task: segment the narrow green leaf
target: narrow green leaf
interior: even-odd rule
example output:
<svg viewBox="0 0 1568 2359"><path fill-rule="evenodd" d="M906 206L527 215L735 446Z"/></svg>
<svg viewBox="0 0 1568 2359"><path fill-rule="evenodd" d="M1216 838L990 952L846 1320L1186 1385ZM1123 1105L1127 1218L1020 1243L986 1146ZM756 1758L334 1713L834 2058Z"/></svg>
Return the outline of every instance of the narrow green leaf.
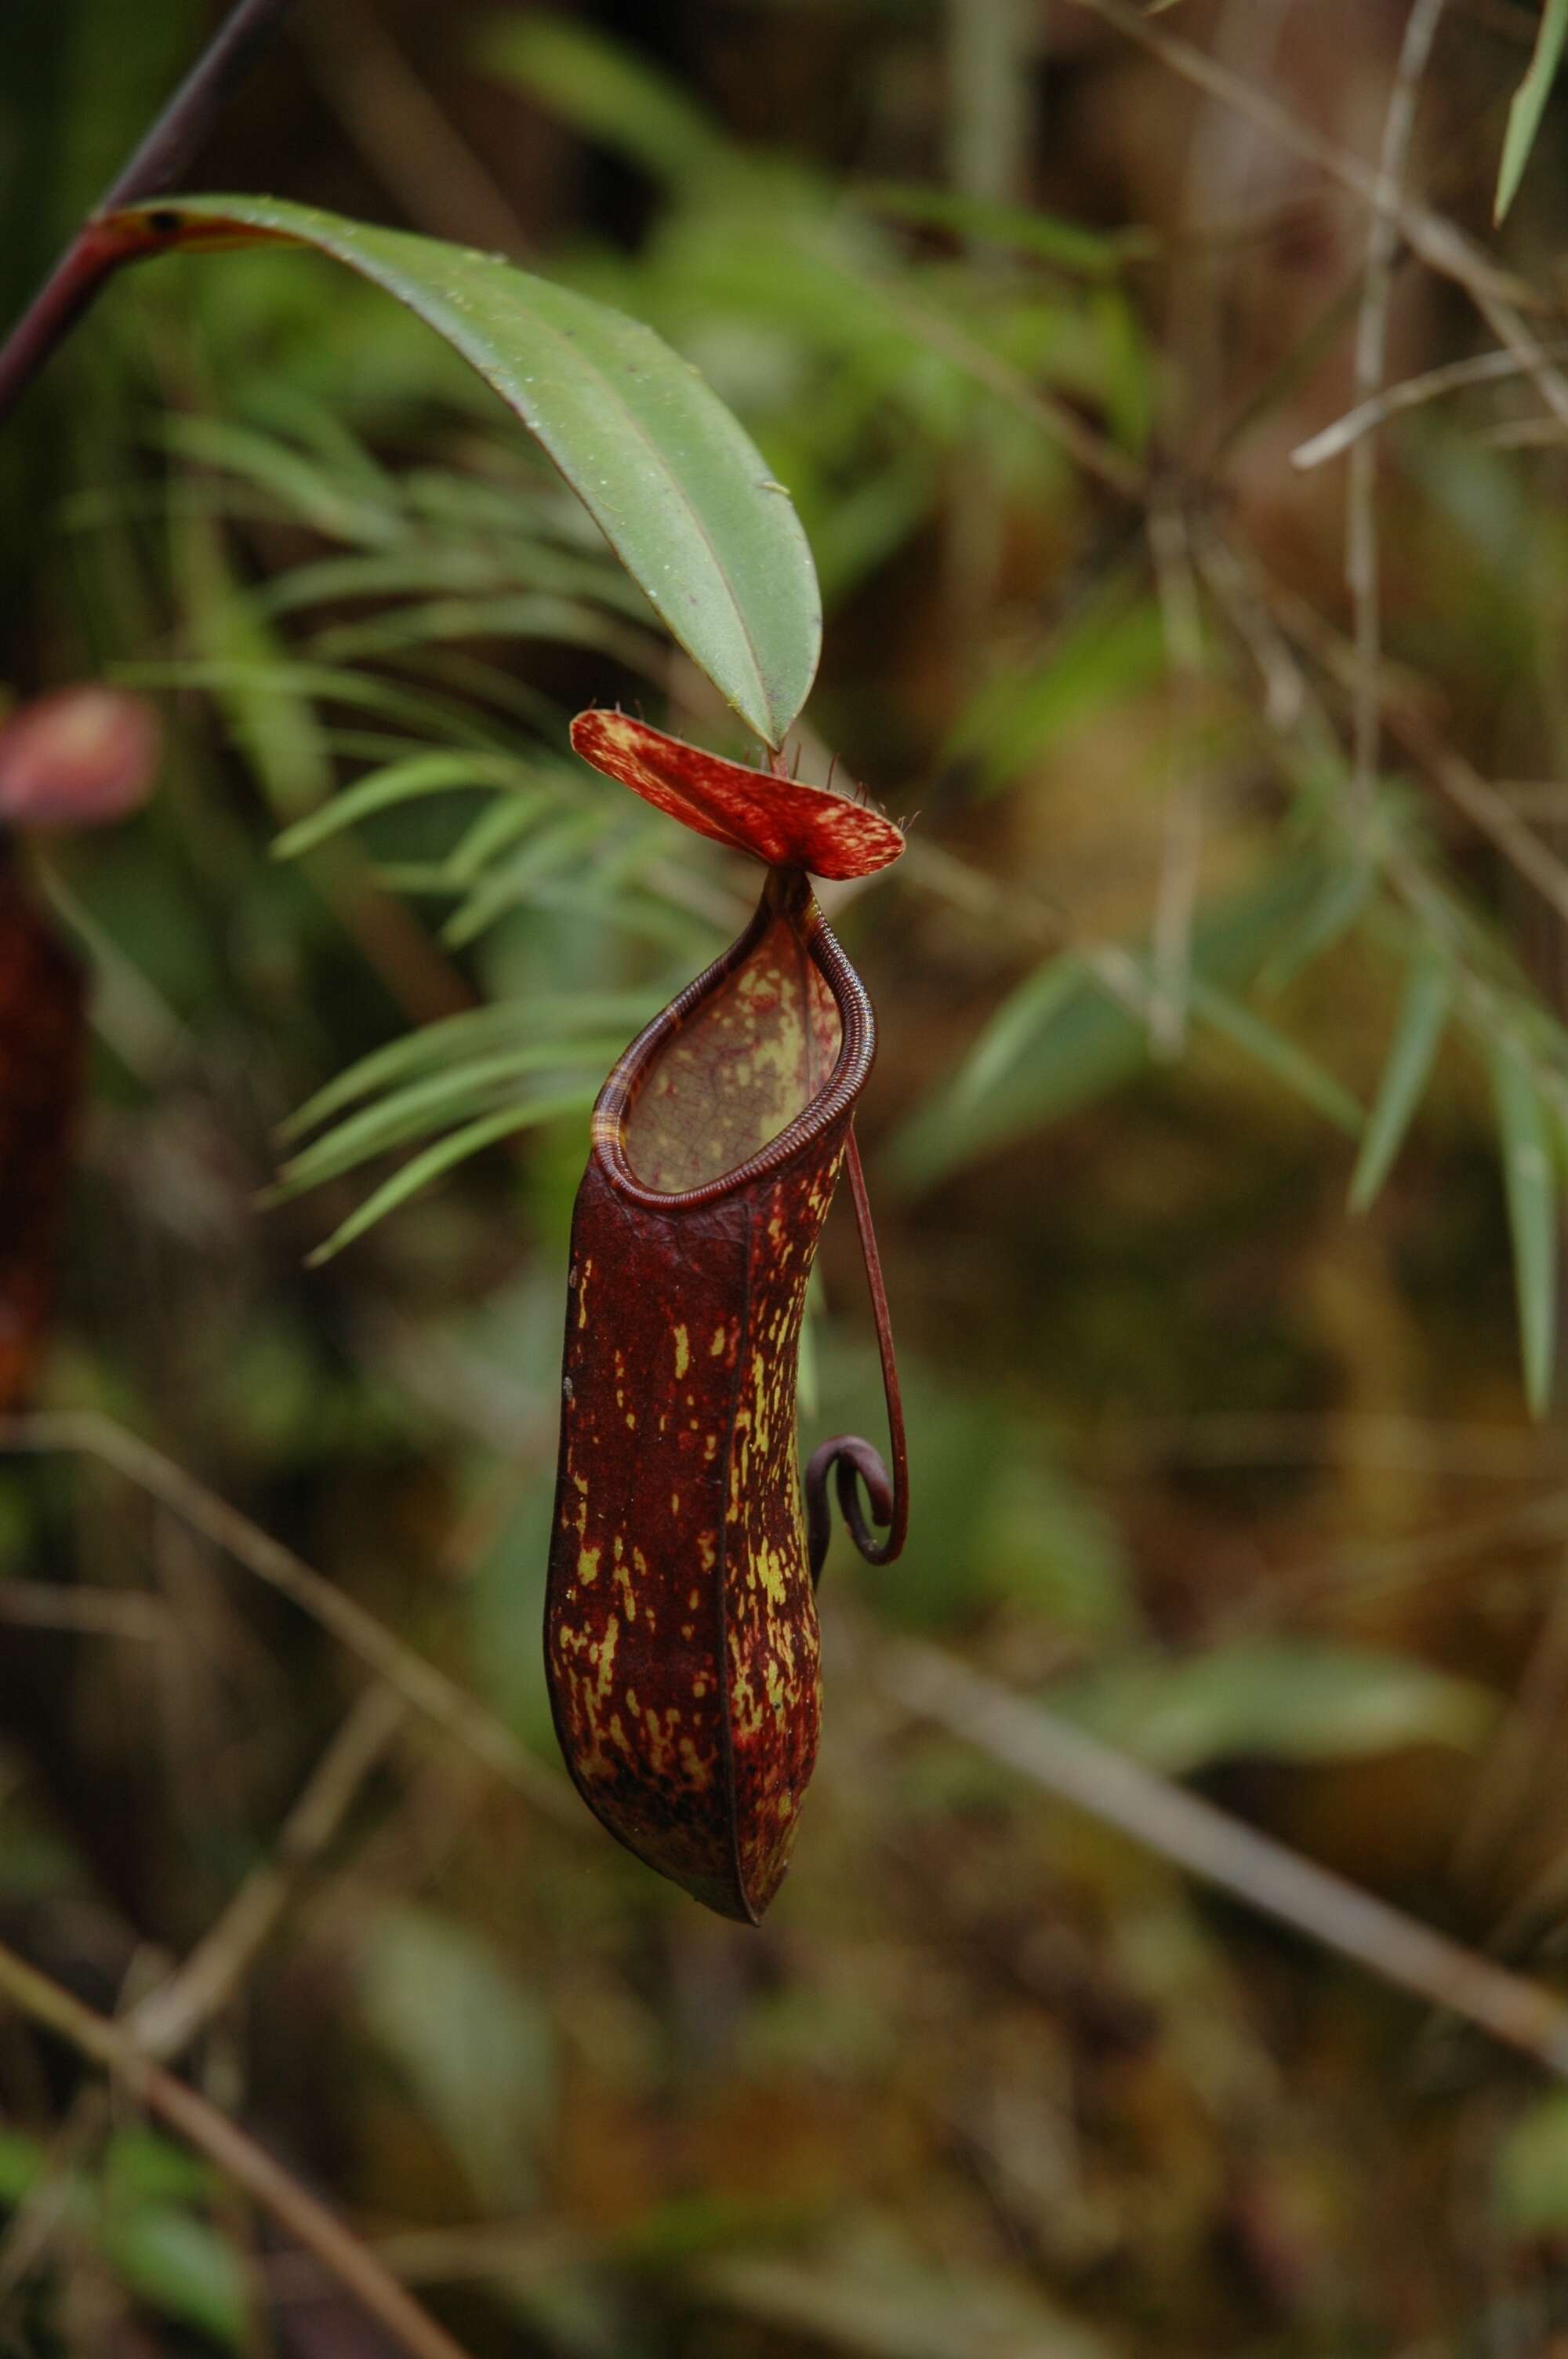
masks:
<svg viewBox="0 0 1568 2359"><path fill-rule="evenodd" d="M503 259L265 197L199 196L130 209L114 217L133 254L265 242L297 245L333 257L387 291L434 329L489 383L541 442L676 639L742 717L769 743L778 746L808 692L820 646L820 603L807 544L793 506L743 429L696 372L649 329L574 291L517 270Z"/></svg>
<svg viewBox="0 0 1568 2359"><path fill-rule="evenodd" d="M536 792L496 797L471 822L443 863L443 872L456 889L473 885L491 863L525 833L541 812L555 798L542 789Z"/></svg>
<svg viewBox="0 0 1568 2359"><path fill-rule="evenodd" d="M1340 1082L1293 1042L1230 996L1194 975L1189 984L1189 999L1193 1013L1271 1071L1278 1080L1340 1127L1355 1135L1362 1131L1364 1110Z"/></svg>
<svg viewBox="0 0 1568 2359"><path fill-rule="evenodd" d="M1568 2224L1568 2090L1558 2088L1531 2101L1502 2142L1494 2169L1497 2202L1507 2227L1519 2236L1560 2235Z"/></svg>
<svg viewBox="0 0 1568 2359"><path fill-rule="evenodd" d="M442 941L453 949L469 946L510 909L532 898L539 885L557 873L619 821L600 810L569 812L535 832L514 858L482 877L442 929Z"/></svg>
<svg viewBox="0 0 1568 2359"><path fill-rule="evenodd" d="M1111 276L1131 261L1148 259L1161 249L1155 234L1136 228L1112 232L1096 231L1059 217L950 190L919 184L872 182L855 186L848 192L852 201L870 213L950 231L971 241L1031 255L1078 276L1098 278Z"/></svg>
<svg viewBox="0 0 1568 2359"><path fill-rule="evenodd" d="M1129 603L1120 583L1085 614L1073 617L1034 670L1010 669L986 684L961 716L946 747L946 759L975 768L979 791L991 792L1009 783L1067 734L1113 704L1125 701L1163 674L1167 658L1163 622L1154 601L1141 597Z"/></svg>
<svg viewBox="0 0 1568 2359"><path fill-rule="evenodd" d="M1532 151L1551 91L1568 40L1568 0L1546 0L1531 63L1512 102L1506 131L1494 209L1494 222L1500 223L1511 205Z"/></svg>
<svg viewBox="0 0 1568 2359"><path fill-rule="evenodd" d="M218 659L157 663L134 663L115 666L112 676L123 684L151 687L198 688L217 692L232 690L287 698L305 694L320 702L371 711L413 728L426 728L449 744L453 740L494 749L497 734L473 711L470 701L432 694L352 668L295 662Z"/></svg>
<svg viewBox="0 0 1568 2359"><path fill-rule="evenodd" d="M585 1111L593 1104L596 1089L564 1093L501 1110L465 1125L422 1152L375 1190L327 1240L306 1257L309 1267L320 1266L441 1175L490 1145L568 1114Z"/></svg>
<svg viewBox="0 0 1568 2359"><path fill-rule="evenodd" d="M1497 1698L1478 1684L1383 1651L1302 1638L1278 1641L1242 1640L1183 1658L1133 1654L1052 1688L1051 1707L1173 1776L1188 1776L1228 1758L1250 1756L1307 1762L1369 1757L1417 1745L1478 1748L1497 1718Z"/></svg>
<svg viewBox="0 0 1568 2359"><path fill-rule="evenodd" d="M1019 985L997 1009L955 1077L953 1090L955 1104L972 1104L989 1094L1012 1069L1033 1039L1044 1029L1064 1002L1084 986L1084 962L1071 951L1046 963Z"/></svg>
<svg viewBox="0 0 1568 2359"><path fill-rule="evenodd" d="M185 414L170 419L161 430L164 442L188 459L231 473L267 494L283 508L325 537L360 546L382 547L395 537L399 527L395 507L387 501L355 497L341 465L329 467L316 463L285 442L228 419Z"/></svg>
<svg viewBox="0 0 1568 2359"><path fill-rule="evenodd" d="M173 2206L147 2204L106 2223L103 2242L111 2265L125 2287L168 2317L193 2327L232 2349L238 2349L244 2336L249 2308L247 2270L234 2246L206 2222Z"/></svg>
<svg viewBox="0 0 1568 2359"><path fill-rule="evenodd" d="M1453 997L1453 976L1444 962L1430 958L1418 960L1411 969L1389 1054L1350 1184L1348 1203L1353 1212L1365 1212L1375 1200L1391 1169L1428 1082L1447 1022Z"/></svg>
<svg viewBox="0 0 1568 2359"><path fill-rule="evenodd" d="M473 753L414 755L367 775L276 836L271 848L275 859L294 859L352 824L398 804L438 793L486 788L525 788L530 776L527 765L501 754Z"/></svg>
<svg viewBox="0 0 1568 2359"><path fill-rule="evenodd" d="M664 641L651 631L642 632L583 602L511 590L491 597L449 597L403 605L356 620L329 624L311 636L311 651L326 659L361 661L432 642L507 638L532 639L593 649L651 680L658 679L668 655Z"/></svg>
<svg viewBox="0 0 1568 2359"><path fill-rule="evenodd" d="M1517 1050L1504 1045L1496 1049L1490 1061L1513 1255L1526 1395L1533 1415L1542 1416L1550 1403L1555 1347L1558 1251L1556 1176L1545 1111L1534 1077Z"/></svg>
<svg viewBox="0 0 1568 2359"><path fill-rule="evenodd" d="M635 994L605 995L574 994L503 1001L440 1019L375 1049L340 1073L280 1125L278 1135L285 1142L315 1129L343 1107L432 1067L447 1065L460 1057L474 1055L520 1035L560 1037L580 1027L589 1031L600 1026L637 1027L645 1022L657 995Z"/></svg>
<svg viewBox="0 0 1568 2359"><path fill-rule="evenodd" d="M268 1192L274 1201L294 1197L341 1175L375 1156L489 1108L496 1090L538 1071L562 1069L602 1074L622 1052L620 1040L534 1043L467 1061L449 1071L412 1082L343 1121L284 1165L277 1188Z"/></svg>
<svg viewBox="0 0 1568 2359"><path fill-rule="evenodd" d="M677 181L721 165L731 153L716 125L674 78L664 75L633 50L563 16L530 11L486 26L473 50L476 64L523 89L583 134L613 149L658 179Z"/></svg>

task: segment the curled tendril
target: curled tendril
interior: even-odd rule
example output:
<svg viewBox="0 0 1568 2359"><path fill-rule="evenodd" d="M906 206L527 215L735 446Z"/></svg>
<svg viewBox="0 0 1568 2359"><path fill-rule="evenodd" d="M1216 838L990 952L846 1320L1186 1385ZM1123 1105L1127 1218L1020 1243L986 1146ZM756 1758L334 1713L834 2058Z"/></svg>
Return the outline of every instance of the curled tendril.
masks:
<svg viewBox="0 0 1568 2359"><path fill-rule="evenodd" d="M904 1546L908 1517L907 1450L890 1315L858 1144L852 1126L848 1136L846 1159L878 1337L892 1458L892 1474L876 1447L860 1436L839 1435L821 1443L809 1459L804 1478L808 1557L813 1584L818 1581L830 1542L832 1519L827 1486L833 1478L844 1522L861 1557L878 1566L894 1561ZM861 1507L860 1487L862 1484L873 1523L886 1529L881 1539L873 1536Z"/></svg>

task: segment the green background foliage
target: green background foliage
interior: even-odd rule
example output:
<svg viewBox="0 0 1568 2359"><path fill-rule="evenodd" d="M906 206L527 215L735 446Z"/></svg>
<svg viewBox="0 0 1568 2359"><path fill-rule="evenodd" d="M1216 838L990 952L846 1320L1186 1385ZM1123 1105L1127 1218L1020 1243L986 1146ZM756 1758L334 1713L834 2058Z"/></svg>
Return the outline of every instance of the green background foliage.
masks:
<svg viewBox="0 0 1568 2359"><path fill-rule="evenodd" d="M169 735L156 800L113 834L27 846L30 871L92 973L94 1048L46 1408L100 1411L154 1441L454 1680L518 1750L512 1784L416 1712L364 1737L362 1663L184 1517L72 1451L10 1468L0 1490L0 1936L106 2010L134 2009L236 1904L283 1878L280 1910L178 2063L357 2223L472 2351L706 2359L1548 2350L1568 2212L1568 2134L1551 2077L1055 1800L979 1740L912 1708L898 1666L942 1656L1547 1986L1561 1979L1564 1662L1554 1354L1564 1114L1562 381L1493 372L1389 418L1372 480L1382 548L1372 775L1353 754L1368 667L1344 580L1346 462L1298 472L1289 454L1352 408L1368 213L1089 10L903 5L582 11L306 0L191 180L267 191L255 220L360 219L384 279L430 238L511 256L524 291L485 332L525 337L528 312L644 322L729 453L758 454L744 515L677 450L681 501L735 535L777 654L749 679L720 579L697 626L655 595L663 508L605 535L487 385L379 286L278 250L173 258L124 275L0 437L0 601L13 693L107 675L157 700ZM762 483L788 485L827 614L821 678L790 742L813 779L835 758L912 831L906 860L830 910L877 997L883 1046L862 1124L909 1394L916 1510L907 1558L878 1574L835 1552L824 1582L827 1737L788 1886L760 1934L709 1921L604 1840L558 1777L538 1658L567 1232L593 1092L617 1050L744 922L756 877L572 762L570 713L615 700L742 759L792 720L816 662L815 608L790 508ZM0 2324L28 2353L291 2348L290 2304L342 2299L264 2240L232 2191L8 2015L0 2018ZM15 307L191 49L202 11L26 6L0 110L1 272ZM1548 69L1514 99L1558 12L1451 5L1418 105L1411 189L1479 236L1507 149L1505 265L1552 353L1567 197ZM1271 44L1231 10L1184 0L1156 21L1365 161L1394 81L1404 6L1285 5ZM879 1427L878 1381L851 1236L834 1227L812 1324L802 1438ZM1497 319L1401 253L1389 299L1390 380L1497 350ZM301 1837L296 1806L343 1777L336 1816Z"/></svg>

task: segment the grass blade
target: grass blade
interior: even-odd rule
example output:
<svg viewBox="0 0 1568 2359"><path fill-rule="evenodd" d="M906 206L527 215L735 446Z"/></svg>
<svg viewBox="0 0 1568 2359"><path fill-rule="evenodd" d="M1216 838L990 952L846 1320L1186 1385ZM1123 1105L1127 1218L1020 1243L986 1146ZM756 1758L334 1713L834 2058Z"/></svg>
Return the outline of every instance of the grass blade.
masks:
<svg viewBox="0 0 1568 2359"><path fill-rule="evenodd" d="M1507 125L1494 209L1494 223L1500 223L1512 204L1535 143L1551 90L1568 39L1568 0L1547 0L1530 65L1512 102Z"/></svg>
<svg viewBox="0 0 1568 2359"><path fill-rule="evenodd" d="M1494 1051L1492 1078L1514 1265L1526 1396L1532 1414L1542 1417L1550 1403L1555 1347L1558 1243L1556 1172L1545 1111L1535 1079L1519 1051L1506 1046Z"/></svg>
<svg viewBox="0 0 1568 2359"><path fill-rule="evenodd" d="M589 1087L543 1098L492 1113L450 1134L417 1156L373 1192L330 1236L306 1257L308 1267L319 1267L438 1177L488 1146L568 1114L585 1111L592 1105L598 1089Z"/></svg>
<svg viewBox="0 0 1568 2359"><path fill-rule="evenodd" d="M280 860L296 858L362 819L406 801L433 794L467 789L528 788L531 782L528 766L504 755L459 752L413 755L367 775L281 832L272 842L272 856Z"/></svg>
<svg viewBox="0 0 1568 2359"><path fill-rule="evenodd" d="M1335 1077L1286 1037L1228 995L1195 975L1189 984L1189 1003L1194 1013L1245 1053L1262 1063L1276 1078L1336 1125L1355 1135L1361 1133L1365 1118L1363 1109Z"/></svg>
<svg viewBox="0 0 1568 2359"><path fill-rule="evenodd" d="M1453 976L1445 964L1436 959L1421 959L1411 967L1377 1097L1369 1116L1350 1185L1348 1201L1350 1210L1360 1214L1369 1209L1389 1175L1424 1092L1447 1024L1453 998Z"/></svg>

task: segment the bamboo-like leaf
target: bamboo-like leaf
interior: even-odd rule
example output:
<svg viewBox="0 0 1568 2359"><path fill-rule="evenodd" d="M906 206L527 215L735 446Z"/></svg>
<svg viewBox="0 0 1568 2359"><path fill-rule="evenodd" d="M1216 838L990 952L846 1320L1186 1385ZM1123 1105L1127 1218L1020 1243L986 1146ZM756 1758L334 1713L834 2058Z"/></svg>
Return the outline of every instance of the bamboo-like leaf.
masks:
<svg viewBox="0 0 1568 2359"><path fill-rule="evenodd" d="M498 753L435 753L413 755L367 775L278 834L271 846L274 858L293 859L356 822L406 801L445 792L490 788L527 789L531 777L527 765Z"/></svg>
<svg viewBox="0 0 1568 2359"><path fill-rule="evenodd" d="M284 1165L273 1200L285 1200L325 1183L375 1156L488 1109L496 1091L540 1071L584 1068L589 1075L604 1071L624 1046L619 1038L590 1040L535 1042L470 1061L411 1083L344 1120Z"/></svg>
<svg viewBox="0 0 1568 2359"><path fill-rule="evenodd" d="M542 810L557 798L543 789L495 798L475 819L443 862L443 872L455 888L472 886L491 863L528 831Z"/></svg>
<svg viewBox="0 0 1568 2359"><path fill-rule="evenodd" d="M1086 977L1083 961L1071 951L1044 964L1016 988L995 1012L954 1079L954 1103L973 1103L987 1095L1011 1071L1032 1041L1044 1030L1063 1003L1082 987Z"/></svg>
<svg viewBox="0 0 1568 2359"><path fill-rule="evenodd" d="M277 1135L287 1142L317 1128L342 1108L430 1069L481 1053L519 1035L559 1037L600 1027L635 1028L649 1014L649 996L642 994L572 994L502 1001L439 1019L367 1054L336 1076L281 1125Z"/></svg>
<svg viewBox="0 0 1568 2359"><path fill-rule="evenodd" d="M128 209L105 225L123 240L126 259L160 252L282 242L329 255L385 290L436 330L495 390L541 442L677 640L750 725L771 745L779 745L811 685L820 645L820 604L809 552L792 504L738 422L695 371L649 329L574 291L515 269L503 259L266 197L200 196Z"/></svg>
<svg viewBox="0 0 1568 2359"><path fill-rule="evenodd" d="M309 1267L320 1266L440 1176L486 1147L560 1116L588 1109L597 1094L597 1086L545 1097L492 1113L453 1132L414 1158L378 1189L307 1257Z"/></svg>
<svg viewBox="0 0 1568 2359"><path fill-rule="evenodd" d="M651 632L640 632L589 603L552 595L510 591L490 597L449 597L401 605L373 615L329 624L311 636L311 651L326 659L362 661L431 642L492 638L532 639L590 648L649 679L658 679L666 657L665 644Z"/></svg>
<svg viewBox="0 0 1568 2359"><path fill-rule="evenodd" d="M1362 1130L1365 1112L1341 1083L1296 1044L1233 998L1195 975L1189 983L1189 1001L1193 1013L1271 1071L1277 1079L1340 1127L1355 1135Z"/></svg>
<svg viewBox="0 0 1568 2359"><path fill-rule="evenodd" d="M571 811L536 832L514 858L481 879L443 929L442 939L451 948L467 947L509 909L528 901L543 880L554 875L614 824L613 818L601 811Z"/></svg>
<svg viewBox="0 0 1568 2359"><path fill-rule="evenodd" d="M1506 132L1494 208L1494 221L1500 223L1510 207L1531 154L1555 76L1568 41L1568 0L1546 0L1530 65L1511 103Z"/></svg>
<svg viewBox="0 0 1568 2359"><path fill-rule="evenodd" d="M1534 1076L1519 1052L1507 1044L1497 1049L1490 1062L1513 1255L1526 1396L1533 1415L1542 1416L1550 1403L1555 1345L1558 1244L1556 1174L1545 1110Z"/></svg>
<svg viewBox="0 0 1568 2359"><path fill-rule="evenodd" d="M278 506L326 537L364 547L380 548L395 538L399 527L395 506L388 500L365 498L362 487L347 484L342 465L319 465L285 441L228 419L188 414L173 418L164 427L162 439L182 456L237 476L270 496Z"/></svg>
<svg viewBox="0 0 1568 2359"><path fill-rule="evenodd" d="M871 182L851 189L852 201L873 214L949 231L977 243L1028 255L1077 276L1101 279L1116 274L1130 262L1147 259L1160 251L1160 240L1151 232L1134 228L1113 232L1092 230L1056 216L954 190L919 184Z"/></svg>
<svg viewBox="0 0 1568 2359"><path fill-rule="evenodd" d="M674 78L664 75L624 44L600 37L575 20L533 10L487 25L475 49L475 62L526 91L584 134L618 151L658 179L678 181L723 164L730 152L716 125Z"/></svg>
<svg viewBox="0 0 1568 2359"><path fill-rule="evenodd" d="M1350 1210L1365 1212L1378 1195L1395 1160L1430 1078L1452 1006L1453 979L1449 968L1440 960L1423 957L1412 964L1377 1097L1368 1121L1349 1190Z"/></svg>
<svg viewBox="0 0 1568 2359"><path fill-rule="evenodd" d="M115 668L114 678L129 685L204 689L220 692L229 690L286 697L307 695L319 702L368 710L415 729L426 729L449 745L453 741L494 749L498 735L467 701L416 690L371 673L319 663L215 660L167 663L133 663Z"/></svg>

